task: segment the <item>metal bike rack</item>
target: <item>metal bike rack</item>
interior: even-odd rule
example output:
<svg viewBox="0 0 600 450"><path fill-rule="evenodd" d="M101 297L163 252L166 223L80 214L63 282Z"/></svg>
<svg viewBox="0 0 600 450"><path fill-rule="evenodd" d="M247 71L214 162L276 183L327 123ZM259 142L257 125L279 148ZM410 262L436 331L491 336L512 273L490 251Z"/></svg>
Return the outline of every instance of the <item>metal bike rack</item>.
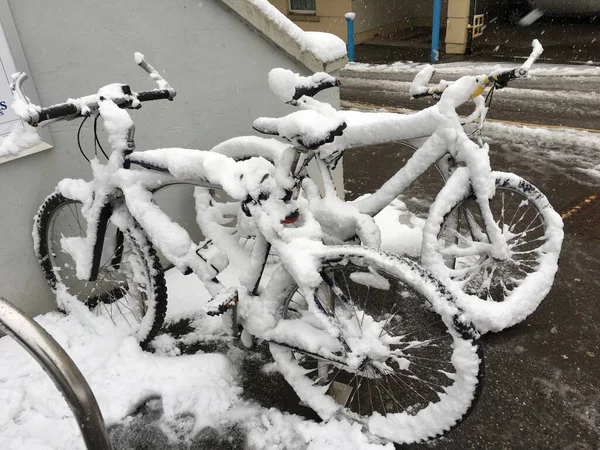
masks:
<svg viewBox="0 0 600 450"><path fill-rule="evenodd" d="M94 395L79 369L63 349L46 330L5 299L0 296L0 329L12 337L33 356L51 378L66 400L77 421L88 450L111 450L104 420Z"/></svg>

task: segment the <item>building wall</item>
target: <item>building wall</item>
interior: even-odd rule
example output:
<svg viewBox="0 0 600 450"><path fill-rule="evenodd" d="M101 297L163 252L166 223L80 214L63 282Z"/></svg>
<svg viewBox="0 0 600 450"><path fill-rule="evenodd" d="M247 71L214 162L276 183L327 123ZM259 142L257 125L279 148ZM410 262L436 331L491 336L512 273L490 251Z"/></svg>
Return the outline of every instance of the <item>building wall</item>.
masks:
<svg viewBox="0 0 600 450"><path fill-rule="evenodd" d="M411 27L417 25L424 26L431 25L431 21L433 5L433 1L429 0L416 2L412 0L396 0L392 2L387 0L352 0L353 12L356 12L355 27L355 39L356 43L368 41L378 34L380 35ZM442 17L446 17L447 5L447 1L443 1Z"/></svg>
<svg viewBox="0 0 600 450"><path fill-rule="evenodd" d="M139 149L175 146L207 149L227 138L252 133L251 122L259 116L278 116L292 111L291 107L281 104L267 87L267 72L274 67L285 67L304 74L309 73L216 0L191 1L181 0L58 0L51 2L43 0L9 0L9 5L41 103L47 105L95 92L103 85L114 82L127 82L136 90L152 89L155 85L133 61L133 53L140 50L179 93L173 102L154 102L133 113L136 124L136 142ZM55 148L0 165L0 210L2 214L0 248L0 294L31 315L54 309L55 305L32 250L32 219L38 207L61 178L90 178L89 164L80 156L76 143L76 132L80 121L53 123L50 130ZM332 92L324 95L338 107L340 99ZM88 127L83 143L89 149L93 148ZM188 213L187 222L193 222L193 216ZM180 208L189 208L189 204L181 204Z"/></svg>
<svg viewBox="0 0 600 450"><path fill-rule="evenodd" d="M285 14L304 30L309 31L325 31L336 35L347 42L347 27L344 14L351 11L356 13L355 28L355 43L357 44L371 40L374 36L389 33L416 25L423 26L430 26L433 6L433 0L418 1L410 0L316 0L316 15L307 15L291 14L289 8L289 0L269 0L272 4ZM446 17L448 0L443 0L442 17Z"/></svg>
<svg viewBox="0 0 600 450"><path fill-rule="evenodd" d="M275 6L292 20L305 31L318 31L331 33L341 38L345 41L347 40L347 27L344 15L348 12L352 11L352 0L316 0L316 15L290 14L290 4L289 0L268 0Z"/></svg>

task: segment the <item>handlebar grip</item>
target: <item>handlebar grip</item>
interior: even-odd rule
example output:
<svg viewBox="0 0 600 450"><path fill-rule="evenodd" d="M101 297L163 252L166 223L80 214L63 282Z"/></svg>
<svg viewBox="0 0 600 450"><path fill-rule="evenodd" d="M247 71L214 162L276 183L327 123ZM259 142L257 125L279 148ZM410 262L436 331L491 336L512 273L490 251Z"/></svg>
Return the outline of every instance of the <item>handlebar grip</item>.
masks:
<svg viewBox="0 0 600 450"><path fill-rule="evenodd" d="M510 80L518 78L517 73L517 69L512 69L498 74L491 77L494 81L497 88L505 88Z"/></svg>
<svg viewBox="0 0 600 450"><path fill-rule="evenodd" d="M319 83L315 85L301 86L296 86L295 92L292 100L298 100L305 95L311 97L315 95L319 92L328 88L337 87L341 85L340 81L336 78L332 81L324 81Z"/></svg>
<svg viewBox="0 0 600 450"><path fill-rule="evenodd" d="M137 94L137 99L142 102L147 101L157 100L164 99L171 99L174 97L174 93L169 90L165 89L155 89L157 90L147 91L141 92Z"/></svg>
<svg viewBox="0 0 600 450"><path fill-rule="evenodd" d="M81 113L78 106L72 103L64 103L44 108L42 108L39 114L38 123L48 120L71 116Z"/></svg>
<svg viewBox="0 0 600 450"><path fill-rule="evenodd" d="M434 93L428 91L428 90L426 91L417 93L413 93L412 96L412 98L416 99L425 97L429 97L434 95Z"/></svg>

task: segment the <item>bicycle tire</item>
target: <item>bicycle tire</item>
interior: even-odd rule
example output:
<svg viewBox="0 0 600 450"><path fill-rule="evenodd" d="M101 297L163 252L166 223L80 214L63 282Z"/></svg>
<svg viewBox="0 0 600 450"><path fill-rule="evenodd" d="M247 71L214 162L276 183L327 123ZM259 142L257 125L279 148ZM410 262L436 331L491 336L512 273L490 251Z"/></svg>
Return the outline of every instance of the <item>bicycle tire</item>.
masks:
<svg viewBox="0 0 600 450"><path fill-rule="evenodd" d="M162 327L167 309L167 293L164 275L157 254L145 234L133 219L127 227L121 230L123 238L118 251L116 235L117 228L110 219L106 234L100 270L96 281L82 281L77 278L73 259L62 247L62 237L84 237L87 230L85 220L80 212L81 202L67 198L56 192L46 198L34 219L33 237L35 251L48 284L54 293L64 291L88 306L90 310L99 315L107 316L117 325L125 328L135 335L141 347L145 349ZM119 253L122 255L117 263L112 256Z"/></svg>
<svg viewBox="0 0 600 450"><path fill-rule="evenodd" d="M442 205L434 205L424 231L421 258L423 265L457 294L461 306L481 332L493 331L497 332L517 324L533 313L550 290L557 270L562 242L564 236L562 220L559 214L553 209L548 200L535 186L513 173L494 172L496 191L490 202L491 211L507 240L511 254L508 260L494 259L483 250L476 252L475 245L487 239L480 213L470 186L464 186L454 197L455 201Z"/></svg>
<svg viewBox="0 0 600 450"><path fill-rule="evenodd" d="M361 423L368 433L378 438L402 444L427 440L453 428L471 411L481 390L483 375L483 357L471 325L463 321L460 311L445 288L414 262L379 250L351 246L329 247L329 254L321 259L322 270L340 289L343 280L346 295L359 307L347 309L352 302L346 302L325 283L314 292L325 305L329 296L327 310L341 322L345 339L349 341L352 327L357 325L361 333L370 333L370 319L383 326L376 341L396 342L387 348L395 347L397 362L387 353L377 359L366 358L356 370L346 367L270 342L270 349L280 371L302 400L325 420L336 417ZM281 309L281 319L299 319L314 325L315 321L306 307L294 284L286 283L286 274L275 273L269 286L277 295L284 294L285 300ZM389 281L391 289L363 280L371 274L369 267ZM327 392L345 393L345 399L334 400ZM392 371L387 373L375 367L384 361ZM429 367L439 363L440 369Z"/></svg>

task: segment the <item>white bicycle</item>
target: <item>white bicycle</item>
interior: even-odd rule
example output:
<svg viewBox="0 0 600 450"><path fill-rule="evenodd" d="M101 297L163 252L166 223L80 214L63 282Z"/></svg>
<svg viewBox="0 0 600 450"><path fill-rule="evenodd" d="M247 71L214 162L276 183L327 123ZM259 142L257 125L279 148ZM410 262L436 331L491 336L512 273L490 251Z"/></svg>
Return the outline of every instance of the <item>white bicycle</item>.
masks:
<svg viewBox="0 0 600 450"><path fill-rule="evenodd" d="M21 117L30 124L86 116L102 116L112 150L105 165L96 158L91 161L94 177L90 182L77 179L62 180L37 213L33 231L36 251L43 270L63 310L77 299L96 313L110 317L116 325L135 333L141 345L147 347L162 325L167 303L164 276L154 245L184 274L196 274L213 297L203 307L208 314L230 316L231 332L250 346L252 336L268 341L277 366L299 397L325 420L337 417L359 422L372 437L402 443L426 440L452 428L470 409L479 392L481 355L474 330L448 290L413 261L374 249L350 245L324 246L321 225L314 219L304 198L297 196L299 187L289 168L296 167L308 147L315 149L339 136L347 125L336 117L325 118L305 132L297 131L295 141L298 145L281 151L275 165L261 157L238 161L215 152L173 148L134 152L134 125L126 109L140 107L141 101L175 97L175 91L138 53L136 60L160 86L158 90L136 93L124 84L108 85L95 94L44 109L29 103L20 88L24 75L16 76L12 86ZM199 220L206 238L197 244L153 202L153 194L164 186L183 183L197 186L196 200ZM239 230L251 231L255 237L249 257L239 251L227 224L233 204ZM223 143L222 151L250 150L258 143L264 152L280 151L280 145L253 137ZM218 277L231 260L245 267L241 286L225 286ZM264 271L271 248L281 261L266 283ZM377 228L366 220L354 230L367 241ZM215 202L218 193L227 194L234 202ZM352 218L338 218L352 227Z"/></svg>
<svg viewBox="0 0 600 450"><path fill-rule="evenodd" d="M421 263L454 292L462 307L481 332L498 331L519 323L534 311L550 290L556 273L563 238L562 221L545 196L532 184L512 173L491 171L487 145L473 142L464 131L456 108L473 98L477 110L466 121L484 120L487 109L482 94L486 86L502 87L511 80L525 76L543 48L536 40L532 54L520 68L506 70L496 70L487 75L463 77L452 83L443 82L432 88L425 86L434 72L427 66L415 79L410 92L415 96L433 95L439 97L439 103L422 111L408 115L337 110L310 97L321 90L337 85L337 80L326 74L316 74L312 77L301 77L283 69L276 69L270 73L270 87L283 100L304 109L281 118L260 118L253 125L260 132L281 136L298 148L307 148L297 141L305 129L328 118L342 119L347 126L341 137L306 156L292 171L298 183L308 176L306 168L309 161L316 160L325 186L324 196L309 195L311 210L326 233L328 242L341 243L356 235L354 226L342 226L336 218L341 215L354 216L354 225L369 224L365 217L374 216L388 205L431 166L437 167L445 182L430 209L423 231ZM394 141L409 142L415 149L414 154L398 172L369 197L345 204L336 196L331 173L344 149ZM259 154L276 161L285 145L267 154L260 143L240 149L228 143L215 147L215 151L238 157ZM377 238L361 241L371 246L378 246Z"/></svg>

